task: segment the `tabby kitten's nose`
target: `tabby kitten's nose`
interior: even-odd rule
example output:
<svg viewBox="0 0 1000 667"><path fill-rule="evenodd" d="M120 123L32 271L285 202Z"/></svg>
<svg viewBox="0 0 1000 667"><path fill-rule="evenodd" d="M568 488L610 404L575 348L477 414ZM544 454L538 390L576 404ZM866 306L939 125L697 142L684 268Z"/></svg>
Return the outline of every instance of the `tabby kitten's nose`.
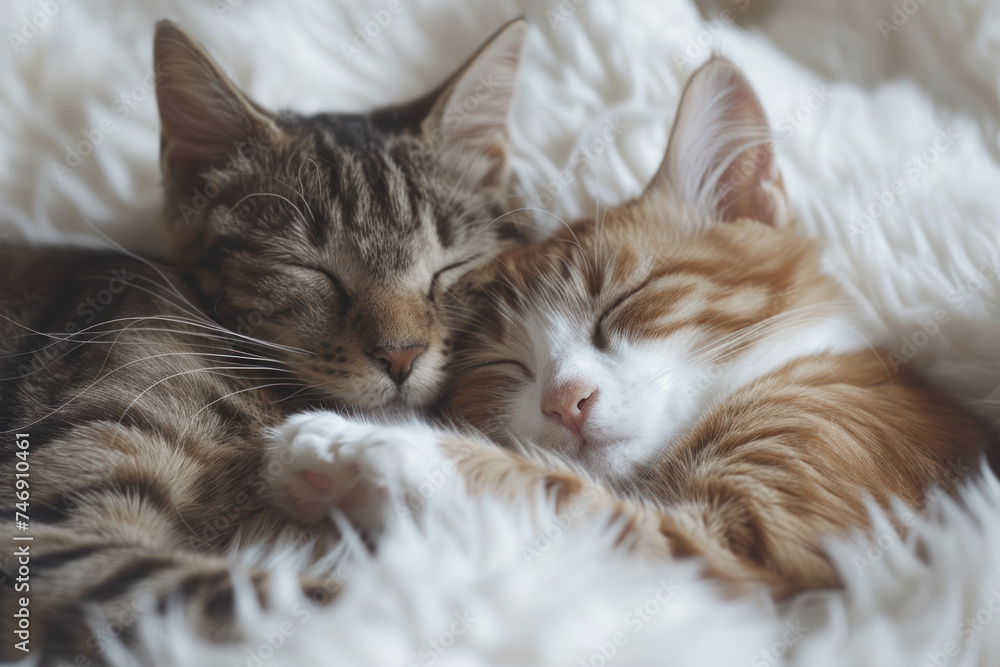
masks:
<svg viewBox="0 0 1000 667"><path fill-rule="evenodd" d="M386 347L376 348L372 355L383 362L383 366L388 375L398 384L402 384L410 373L414 360L426 350L427 346L422 344L403 347Z"/></svg>
<svg viewBox="0 0 1000 667"><path fill-rule="evenodd" d="M545 415L562 423L571 431L580 436L590 408L596 400L598 389L592 384L584 382L572 382L549 389L542 397L542 410Z"/></svg>

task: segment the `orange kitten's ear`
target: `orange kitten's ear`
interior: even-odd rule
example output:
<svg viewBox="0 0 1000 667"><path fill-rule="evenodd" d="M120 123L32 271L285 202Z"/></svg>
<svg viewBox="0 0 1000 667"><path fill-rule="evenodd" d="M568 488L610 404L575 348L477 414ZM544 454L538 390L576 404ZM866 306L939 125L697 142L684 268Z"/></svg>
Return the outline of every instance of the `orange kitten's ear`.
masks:
<svg viewBox="0 0 1000 667"><path fill-rule="evenodd" d="M157 98L162 127L161 142L161 165L165 176L182 185L194 184L197 175L212 167L219 166L242 150L247 150L254 142L265 145L281 133L272 116L250 100L229 80L200 44L179 26L169 21L160 21L157 25L154 41L154 66L157 73Z"/></svg>
<svg viewBox="0 0 1000 667"><path fill-rule="evenodd" d="M776 227L790 224L790 211L772 146L770 130L763 108L748 81L739 69L726 59L714 58L695 72L684 90L664 160L645 192L665 191L683 200L704 215L727 222L748 217Z"/></svg>
<svg viewBox="0 0 1000 667"><path fill-rule="evenodd" d="M497 184L505 178L508 136L506 127L509 107L513 98L525 32L528 24L522 19L515 19L502 27L457 71L433 95L432 105L421 125L421 135L437 149L452 149L481 157L476 167L480 184Z"/></svg>

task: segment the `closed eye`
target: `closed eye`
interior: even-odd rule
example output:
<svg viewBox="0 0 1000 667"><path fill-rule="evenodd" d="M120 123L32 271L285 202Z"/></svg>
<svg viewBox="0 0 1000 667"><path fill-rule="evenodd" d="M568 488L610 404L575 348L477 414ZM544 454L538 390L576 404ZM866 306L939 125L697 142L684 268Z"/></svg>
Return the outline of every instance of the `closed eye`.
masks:
<svg viewBox="0 0 1000 667"><path fill-rule="evenodd" d="M432 277L428 293L428 299L432 301L435 299L435 294L440 277L445 273L455 269L459 268L468 264L482 256L481 252L462 261L451 264L437 271Z"/></svg>
<svg viewBox="0 0 1000 667"><path fill-rule="evenodd" d="M352 302L352 298L338 278L331 272L321 267L301 265L296 264L296 267L324 275L337 291L340 297L340 309L345 312Z"/></svg>
<svg viewBox="0 0 1000 667"><path fill-rule="evenodd" d="M647 280L634 289L612 302L600 315L596 321L592 335L592 341L595 347L602 350L607 349L608 341L605 335L603 325L605 320L627 300L644 290L650 280Z"/></svg>
<svg viewBox="0 0 1000 667"><path fill-rule="evenodd" d="M509 359L499 359L475 364L470 367L469 370L501 365L512 365L518 368L528 381L533 381L535 377L533 372L532 372L522 363L518 361Z"/></svg>
<svg viewBox="0 0 1000 667"><path fill-rule="evenodd" d="M321 269L317 269L326 276L338 292L340 297L338 307L340 317L345 317L352 303L352 299L337 277L328 271Z"/></svg>

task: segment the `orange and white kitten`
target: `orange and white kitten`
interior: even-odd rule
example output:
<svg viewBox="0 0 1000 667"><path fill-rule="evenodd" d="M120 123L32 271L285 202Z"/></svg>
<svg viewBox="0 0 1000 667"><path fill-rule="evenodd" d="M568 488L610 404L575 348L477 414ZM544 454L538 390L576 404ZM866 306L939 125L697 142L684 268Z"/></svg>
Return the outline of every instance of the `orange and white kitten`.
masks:
<svg viewBox="0 0 1000 667"><path fill-rule="evenodd" d="M300 519L315 520L335 504L362 521L372 490L391 476L414 492L433 470L451 461L473 492L532 497L540 486L554 493L560 505L576 502L624 518L625 541L638 551L658 558L700 557L731 594L763 588L780 598L805 589L835 586L839 580L822 548L822 538L867 526L866 499L886 505L893 496L919 508L934 484L950 489L977 460L987 434L977 422L913 375L890 372L881 352L868 344L851 326L849 307L835 281L823 273L816 244L796 233L760 103L739 69L717 58L697 71L685 89L664 161L643 195L595 220L584 220L541 244L512 251L492 263L478 281L477 319L460 342L458 361L445 404L446 412L507 448L477 437L423 425L385 427L349 421L328 412L297 416L274 433L272 455L290 463L278 481L277 500Z"/></svg>

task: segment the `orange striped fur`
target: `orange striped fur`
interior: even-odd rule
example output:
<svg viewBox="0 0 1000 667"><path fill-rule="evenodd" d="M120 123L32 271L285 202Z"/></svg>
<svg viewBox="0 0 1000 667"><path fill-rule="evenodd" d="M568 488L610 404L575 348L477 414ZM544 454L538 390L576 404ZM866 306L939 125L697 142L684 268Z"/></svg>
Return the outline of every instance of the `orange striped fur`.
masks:
<svg viewBox="0 0 1000 667"><path fill-rule="evenodd" d="M446 403L446 413L511 447L530 442L544 457L476 445L461 438L443 438L444 448L458 463L474 490L516 494L542 483L560 490L560 503L572 502L589 488L588 503L595 510L609 507L628 520L625 537L646 553L665 558L698 556L731 593L766 587L778 598L806 589L835 586L839 580L822 547L824 537L867 526L866 498L885 506L893 496L921 508L932 484L951 489L976 463L987 435L980 424L912 373L890 371L883 354L849 328L849 309L835 280L822 273L817 245L795 231L768 137L765 116L747 81L733 65L717 58L696 73L686 89L662 167L642 196L593 220L582 220L543 243L507 253L485 270L478 296L478 324L462 338Z"/></svg>

